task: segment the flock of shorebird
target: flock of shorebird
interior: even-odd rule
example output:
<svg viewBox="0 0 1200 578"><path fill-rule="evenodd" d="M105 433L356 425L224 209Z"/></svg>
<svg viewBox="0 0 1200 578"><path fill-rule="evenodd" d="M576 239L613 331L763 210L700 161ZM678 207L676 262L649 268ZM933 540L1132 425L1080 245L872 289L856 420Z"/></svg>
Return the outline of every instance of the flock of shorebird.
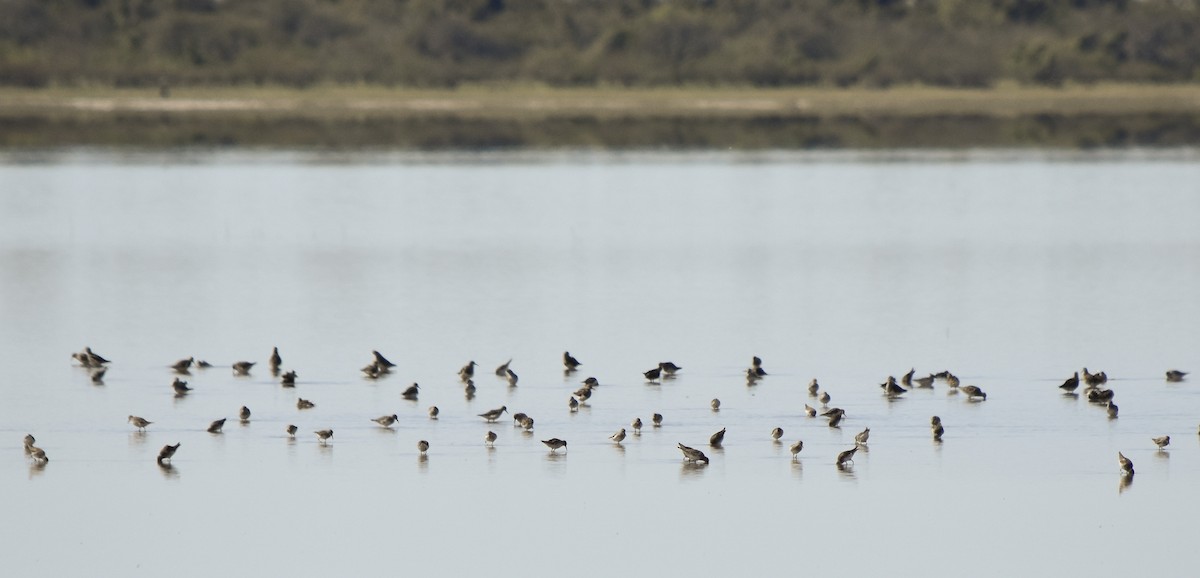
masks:
<svg viewBox="0 0 1200 578"><path fill-rule="evenodd" d="M958 377L947 370L917 378L911 369L899 379L889 375L880 386L886 397L897 397L917 388L930 388L940 379L951 389L966 395L967 402L985 401L988 395L976 385L961 385ZM1115 393L1103 386L1109 381L1105 372L1093 373L1084 368L1058 386L1068 395L1077 396L1076 390L1082 385L1088 402L1105 405L1110 420L1118 417L1118 407L1113 401ZM829 406L832 397L813 379L808 386L808 395L820 402L823 412L805 403L804 410L808 417L825 416L830 427L837 428L846 414L844 410ZM93 382L101 385L110 361L86 347L83 351L72 354L72 358L89 371ZM369 379L377 379L389 374L396 365L377 351L372 351L372 361L361 370ZM569 411L575 412L590 399L599 382L595 377L588 377L568 399ZM279 379L282 387L296 387L296 371L281 372L282 359L276 346L268 360L271 373ZM855 453L869 441L870 427L855 435L855 446L838 454L835 463L840 469L852 463ZM668 360L642 374L650 382L674 378L682 368ZM44 466L49 460L45 451L37 446L33 434L24 437L25 454L36 464ZM168 366L179 376L189 375L192 368L211 368L213 364L190 357ZM469 400L474 394L475 361L470 361L458 371ZM685 461L692 464L709 464L709 459L702 450L677 443ZM745 373L747 384L753 384L767 375L760 358L755 355ZM495 369L495 375L506 380L510 386L516 386L519 378L511 368L509 360ZM181 443L162 447L156 458L159 465L168 466ZM935 415L930 419L930 431L934 440L940 442L945 432L941 418ZM576 372L582 364L568 352L564 352L562 358L566 376ZM505 405L477 415L491 424L509 411ZM532 432L534 419L522 412L511 415L516 425ZM1123 476L1130 477L1135 473L1132 461L1118 451L1118 462ZM248 376L256 362L239 361L232 364L234 375ZM193 389L177 376L171 384L176 396L186 396ZM400 419L395 413L370 419L381 427L390 428ZM138 430L143 431L155 422L130 414L127 421ZM557 437L541 441L553 452L567 448L568 442ZM320 444L327 444L334 434L332 428L313 431ZM727 430L723 429L710 436L709 447L720 448ZM1187 372L1171 370L1166 372L1167 382L1182 382ZM406 399L417 400L420 386L413 384L400 394ZM212 422L206 430L218 435L226 422L224 418ZM1161 451L1169 445L1171 436L1160 436L1151 440ZM619 445L627 437L627 430L622 428L608 437ZM803 440L798 440L789 447L794 460L803 449ZM497 439L496 432L488 431L484 437L484 444L491 447ZM316 407L312 401L299 398L296 406L301 410ZM244 423L250 420L251 410L243 405L238 418ZM430 449L429 441L419 440L416 447L422 456ZM784 435L783 428L776 427L771 432L771 438L778 442ZM652 417L652 427L662 427L663 416L655 412ZM433 405L427 410L430 419L437 419L441 410ZM640 417L630 424L635 434L644 426ZM298 431L297 426L289 424L284 431L293 438ZM721 403L718 398L710 401L712 411L719 411Z"/></svg>

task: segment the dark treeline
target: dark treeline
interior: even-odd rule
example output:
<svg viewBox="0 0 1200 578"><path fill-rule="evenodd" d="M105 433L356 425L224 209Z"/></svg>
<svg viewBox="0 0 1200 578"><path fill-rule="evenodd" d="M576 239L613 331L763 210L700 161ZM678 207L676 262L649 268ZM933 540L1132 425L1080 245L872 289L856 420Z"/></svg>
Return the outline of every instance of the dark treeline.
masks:
<svg viewBox="0 0 1200 578"><path fill-rule="evenodd" d="M1003 80L1052 86L1066 81L1181 82L1197 81L1200 58L1199 0L0 0L0 86L265 85L308 86L321 83L355 83L419 87L447 87L462 83L531 82L562 86L597 85L807 85L876 87L909 83L982 88Z"/></svg>

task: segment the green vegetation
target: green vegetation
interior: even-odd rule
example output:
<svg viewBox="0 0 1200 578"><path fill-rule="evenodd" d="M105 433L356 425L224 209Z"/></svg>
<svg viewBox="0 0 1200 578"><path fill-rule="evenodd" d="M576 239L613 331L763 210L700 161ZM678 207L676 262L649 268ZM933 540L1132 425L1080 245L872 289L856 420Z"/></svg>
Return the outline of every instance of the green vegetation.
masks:
<svg viewBox="0 0 1200 578"><path fill-rule="evenodd" d="M757 86L881 87L918 84L951 87L990 87L1002 81L1051 86L1102 81L1132 83L1195 82L1200 76L1200 10L1197 0L0 0L0 85L28 87L283 86L368 85L439 88L500 82L563 86Z"/></svg>

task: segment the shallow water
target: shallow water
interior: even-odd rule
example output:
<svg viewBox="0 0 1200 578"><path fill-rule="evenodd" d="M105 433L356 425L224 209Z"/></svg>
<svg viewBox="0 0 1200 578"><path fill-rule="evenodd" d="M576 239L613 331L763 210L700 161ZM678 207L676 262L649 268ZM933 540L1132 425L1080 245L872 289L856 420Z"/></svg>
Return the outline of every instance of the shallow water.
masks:
<svg viewBox="0 0 1200 578"><path fill-rule="evenodd" d="M1165 369L1198 370L1196 328L1200 322L1200 167L1191 153L900 155L713 154L303 155L255 152L112 155L85 153L5 156L0 167L0 388L0 490L8 497L0 540L12 575L245 572L302 575L428 572L611 575L616 572L669 572L705 576L788 571L907 575L939 570L976 575L1121 573L1187 577L1200 559L1187 544L1200 476L1200 389L1163 381ZM990 393L986 402L969 402L940 383L889 402L876 384L913 366L920 376L947 368ZM1061 394L1056 385L1083 366L1108 372L1122 415L1109 421L1102 408ZM804 416L805 386L814 376L849 415L838 430ZM196 391L175 399L168 364L189 355L218 364L185 377ZM114 361L101 387L68 357L86 344ZM501 404L536 418L533 434L475 416ZM300 376L296 390L281 388L264 365L273 345ZM865 426L872 428L869 447L844 471L833 460ZM567 397L589 375L601 381L589 406L570 414ZM359 374L376 348L400 365L376 382ZM640 373L665 359L685 367L677 379L650 385ZM17 440L31 432L52 459L44 468L30 466ZM476 396L467 400L455 372L469 360L479 361ZM682 462L676 442L703 448L713 462L697 467ZM753 387L741 375L756 354L771 375ZM1139 473L1126 488L1118 474L1117 451L1132 458ZM491 370L510 357L521 383L510 389ZM182 443L170 471L154 465L159 447ZM242 359L261 362L247 378L232 377L229 364ZM946 422L943 443L931 441L927 421L936 413ZM585 363L578 374L563 376L563 349ZM393 432L367 420L391 412L402 418ZM125 420L131 412L156 422L140 435ZM568 439L568 451L551 455L538 439ZM707 448L707 437L727 427L723 449ZM231 418L221 436L203 430L221 416ZM420 401L401 400L400 391L420 382ZM333 442L322 447L311 431L334 428ZM623 426L632 433L620 447L606 437ZM1173 444L1159 453L1148 438L1166 434ZM792 461L786 446L804 439L800 460ZM489 428L500 435L494 450L482 445ZM254 411L249 424L236 423L242 404ZM648 423L639 437L628 426L638 416ZM314 410L296 410L297 396L315 401ZM429 456L417 457L418 439L431 441ZM648 425L655 410L666 416L662 429ZM786 430L782 445L768 437L776 425ZM282 431L291 422L302 431L293 442Z"/></svg>

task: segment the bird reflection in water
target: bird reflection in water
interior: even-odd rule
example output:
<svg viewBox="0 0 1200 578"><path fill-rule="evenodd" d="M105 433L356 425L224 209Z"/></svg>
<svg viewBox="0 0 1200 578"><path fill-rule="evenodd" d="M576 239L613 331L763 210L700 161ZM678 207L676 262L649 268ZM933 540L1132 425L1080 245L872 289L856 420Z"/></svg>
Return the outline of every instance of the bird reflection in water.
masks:
<svg viewBox="0 0 1200 578"><path fill-rule="evenodd" d="M144 445L147 440L147 432L138 430L130 433L129 438L129 445L135 447Z"/></svg>
<svg viewBox="0 0 1200 578"><path fill-rule="evenodd" d="M851 463L845 463L843 464L839 464L836 466L839 472L844 479L849 480L855 480L856 476L854 470L854 465Z"/></svg>
<svg viewBox="0 0 1200 578"><path fill-rule="evenodd" d="M798 480L802 479L803 475L803 462L797 458L793 458L791 465L791 471L793 476Z"/></svg>
<svg viewBox="0 0 1200 578"><path fill-rule="evenodd" d="M29 470L29 474L28 479L32 480L33 478L41 476L44 472L48 462L35 461L30 463Z"/></svg>
<svg viewBox="0 0 1200 578"><path fill-rule="evenodd" d="M420 453L417 457L418 470L424 473L428 471L429 458L428 454Z"/></svg>
<svg viewBox="0 0 1200 578"><path fill-rule="evenodd" d="M1120 476L1118 491L1119 495L1124 493L1128 489L1132 486L1134 475L1135 474L1129 473Z"/></svg>
<svg viewBox="0 0 1200 578"><path fill-rule="evenodd" d="M701 462L684 461L681 466L680 475L680 479L685 480L691 478L700 478L709 467L707 463Z"/></svg>
<svg viewBox="0 0 1200 578"><path fill-rule="evenodd" d="M179 478L179 471L170 463L159 463L158 468L165 479L172 480Z"/></svg>

